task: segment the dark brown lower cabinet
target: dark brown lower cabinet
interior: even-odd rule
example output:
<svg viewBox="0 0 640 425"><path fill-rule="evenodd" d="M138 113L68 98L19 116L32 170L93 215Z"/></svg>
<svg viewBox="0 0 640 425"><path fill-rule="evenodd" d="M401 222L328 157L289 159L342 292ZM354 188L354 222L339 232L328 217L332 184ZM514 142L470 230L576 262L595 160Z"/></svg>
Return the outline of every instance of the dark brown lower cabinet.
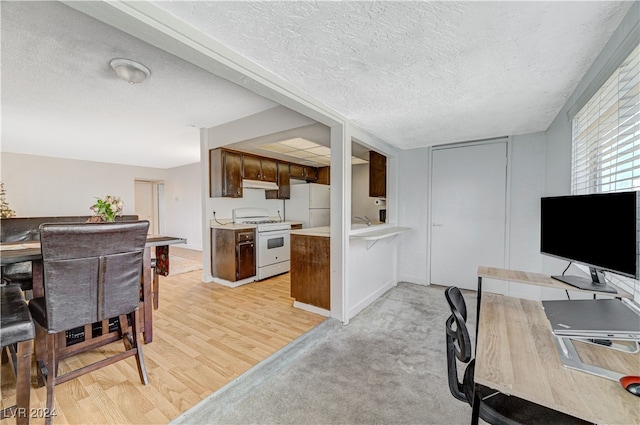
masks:
<svg viewBox="0 0 640 425"><path fill-rule="evenodd" d="M291 290L291 297L299 302L315 306L323 309L330 310L330 237L301 235L291 233L291 268L290 272Z"/></svg>
<svg viewBox="0 0 640 425"><path fill-rule="evenodd" d="M237 280L245 279L256 275L255 243L253 241L249 242L244 242L236 244L236 274Z"/></svg>
<svg viewBox="0 0 640 425"><path fill-rule="evenodd" d="M220 278L232 282L252 277L256 275L255 230L251 229L235 229L213 228L211 230L212 276Z"/></svg>

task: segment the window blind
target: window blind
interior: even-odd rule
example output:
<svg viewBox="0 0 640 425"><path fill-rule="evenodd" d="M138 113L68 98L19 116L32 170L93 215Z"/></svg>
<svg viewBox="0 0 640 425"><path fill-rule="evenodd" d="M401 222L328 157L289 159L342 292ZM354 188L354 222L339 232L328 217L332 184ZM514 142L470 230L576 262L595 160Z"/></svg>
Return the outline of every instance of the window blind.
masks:
<svg viewBox="0 0 640 425"><path fill-rule="evenodd" d="M572 164L572 194L581 194L635 190L640 190L640 46L637 46L620 66L575 116L572 122L573 147Z"/></svg>

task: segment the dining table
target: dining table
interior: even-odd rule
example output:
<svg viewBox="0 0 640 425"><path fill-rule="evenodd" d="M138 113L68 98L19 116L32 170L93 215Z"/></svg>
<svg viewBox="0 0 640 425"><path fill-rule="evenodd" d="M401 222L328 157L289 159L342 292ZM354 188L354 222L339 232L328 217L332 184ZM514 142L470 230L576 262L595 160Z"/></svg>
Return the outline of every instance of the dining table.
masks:
<svg viewBox="0 0 640 425"><path fill-rule="evenodd" d="M146 241L143 259L143 266L141 282L141 308L143 340L147 344L153 342L153 318L152 283L151 248L156 248L156 252L162 252L164 274L168 274L169 254L168 246L170 245L186 243L186 238L156 235L149 235ZM11 264L26 262L31 262L32 266L33 292L33 298L44 297L43 264L41 250L39 241L20 241L16 242L0 242L0 265L5 266Z"/></svg>

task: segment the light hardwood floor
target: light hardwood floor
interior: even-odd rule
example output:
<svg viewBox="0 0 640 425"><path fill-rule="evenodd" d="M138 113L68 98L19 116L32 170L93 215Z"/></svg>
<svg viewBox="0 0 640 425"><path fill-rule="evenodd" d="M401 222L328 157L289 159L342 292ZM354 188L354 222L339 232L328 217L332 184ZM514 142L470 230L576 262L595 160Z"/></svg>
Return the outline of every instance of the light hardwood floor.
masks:
<svg viewBox="0 0 640 425"><path fill-rule="evenodd" d="M289 281L288 274L234 288L201 281L201 270L170 277L161 277L160 309L154 311L154 341L143 348L149 380L149 386L141 385L133 357L57 386L55 390L56 410L55 424L165 424L193 406L218 389L323 321L324 317L294 308L289 293ZM1 371L2 408L15 403L15 384L10 365L4 364ZM105 356L99 351L95 353L85 353L63 361L60 366L60 373ZM31 387L31 409L44 409L46 402L46 389ZM120 341L103 348L112 351L120 350L121 345ZM43 419L33 418L31 424L45 423ZM15 423L12 418L5 423Z"/></svg>

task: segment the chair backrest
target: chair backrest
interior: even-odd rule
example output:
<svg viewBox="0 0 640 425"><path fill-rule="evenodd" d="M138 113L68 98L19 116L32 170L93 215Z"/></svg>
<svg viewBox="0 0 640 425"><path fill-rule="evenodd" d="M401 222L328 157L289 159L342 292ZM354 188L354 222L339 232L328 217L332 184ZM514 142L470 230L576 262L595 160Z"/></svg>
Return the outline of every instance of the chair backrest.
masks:
<svg viewBox="0 0 640 425"><path fill-rule="evenodd" d="M447 319L445 323L446 332L447 360L449 387L453 396L462 401L469 402L462 386L458 379L456 358L465 364L470 362L471 358L471 346L469 333L466 325L467 313L466 304L463 295L457 287L452 286L445 289L445 297L449 305L452 314Z"/></svg>
<svg viewBox="0 0 640 425"><path fill-rule="evenodd" d="M69 223L41 224L40 229L48 333L55 333L129 313L137 309L140 297L140 287L143 256L149 224L148 220L131 222L95 223Z"/></svg>
<svg viewBox="0 0 640 425"><path fill-rule="evenodd" d="M4 218L0 219L0 242L12 242L35 241L40 240L39 226L44 223L83 223L93 216L84 215L86 216L53 216L31 217L22 217ZM116 217L116 221L138 221L138 215L123 215Z"/></svg>

